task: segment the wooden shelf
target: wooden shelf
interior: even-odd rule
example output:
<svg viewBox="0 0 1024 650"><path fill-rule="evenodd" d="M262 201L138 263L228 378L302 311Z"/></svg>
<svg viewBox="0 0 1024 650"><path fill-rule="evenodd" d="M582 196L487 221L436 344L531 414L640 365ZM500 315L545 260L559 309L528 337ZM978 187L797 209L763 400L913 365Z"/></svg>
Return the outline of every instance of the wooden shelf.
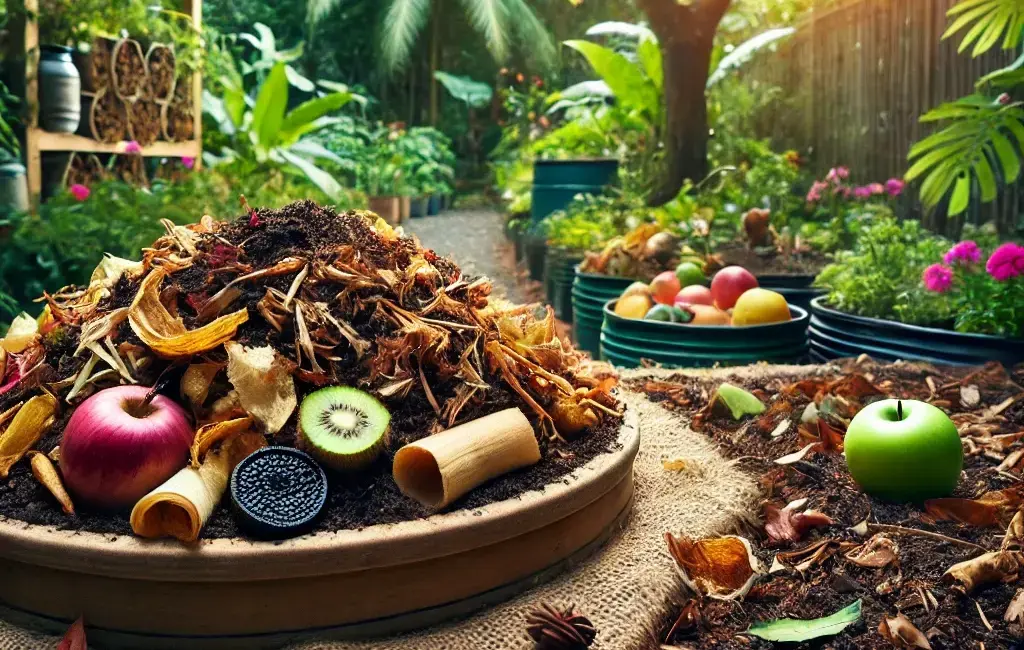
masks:
<svg viewBox="0 0 1024 650"><path fill-rule="evenodd" d="M107 153L116 154L125 153L126 142L105 143L74 134L46 132L40 129L32 129L35 133L35 139L39 151L81 152L92 153ZM142 148L141 156L149 157L188 157L199 158L201 154L201 142L197 140L182 142L173 142L159 141Z"/></svg>

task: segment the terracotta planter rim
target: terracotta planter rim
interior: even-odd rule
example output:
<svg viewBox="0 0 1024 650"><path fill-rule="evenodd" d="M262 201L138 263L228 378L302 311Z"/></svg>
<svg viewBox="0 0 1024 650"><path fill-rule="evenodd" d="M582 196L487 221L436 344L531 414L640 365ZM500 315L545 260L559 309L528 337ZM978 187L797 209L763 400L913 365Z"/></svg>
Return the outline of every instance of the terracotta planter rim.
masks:
<svg viewBox="0 0 1024 650"><path fill-rule="evenodd" d="M321 532L281 542L252 541L238 538L203 540L191 548L173 540L146 540L132 536L63 530L0 517L0 557L62 570L113 577L180 582L235 582L292 578L352 572L435 559L500 542L540 529L577 511L609 492L630 472L639 447L639 426L636 412L629 411L620 430L617 449L600 455L572 473L567 484L560 479L543 489L471 510L461 509L418 520L373 526L362 529Z"/></svg>

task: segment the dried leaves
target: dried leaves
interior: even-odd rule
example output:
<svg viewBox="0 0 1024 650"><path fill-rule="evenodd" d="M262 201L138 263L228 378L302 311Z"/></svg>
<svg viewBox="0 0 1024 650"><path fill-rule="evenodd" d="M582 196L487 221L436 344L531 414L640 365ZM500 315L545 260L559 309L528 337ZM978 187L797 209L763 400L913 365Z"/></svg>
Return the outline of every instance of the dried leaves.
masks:
<svg viewBox="0 0 1024 650"><path fill-rule="evenodd" d="M247 348L233 341L224 346L228 353L227 376L236 392L239 403L268 433L276 433L283 427L297 406L296 392L289 362L269 346L257 348Z"/></svg>
<svg viewBox="0 0 1024 650"><path fill-rule="evenodd" d="M201 458L214 444L249 431L253 421L249 416L215 423L202 426L196 432L195 437L190 449L191 468L199 469Z"/></svg>
<svg viewBox="0 0 1024 650"><path fill-rule="evenodd" d="M51 493L61 506L66 515L75 515L74 506L52 461L48 456L40 452L29 452L32 472L36 479Z"/></svg>
<svg viewBox="0 0 1024 650"><path fill-rule="evenodd" d="M738 536L729 536L696 540L686 537L676 537L666 532L665 537L670 553L676 562L680 576L685 585L699 595L722 600L743 599L761 574L761 565L753 553L749 540Z"/></svg>
<svg viewBox="0 0 1024 650"><path fill-rule="evenodd" d="M931 499L925 502L925 511L936 520L952 520L978 527L1006 526L1024 503L1024 491L1018 486L999 491L991 491L976 499L952 498Z"/></svg>
<svg viewBox="0 0 1024 650"><path fill-rule="evenodd" d="M7 478L10 468L26 454L35 445L52 423L58 401L48 392L28 400L18 411L7 428L0 436L0 478Z"/></svg>
<svg viewBox="0 0 1024 650"><path fill-rule="evenodd" d="M876 534L863 544L846 553L844 557L848 561L861 567L879 569L894 563L898 563L898 548L895 542L887 536L880 534Z"/></svg>
<svg viewBox="0 0 1024 650"><path fill-rule="evenodd" d="M154 269L142 281L128 314L128 319L132 329L143 342L159 356L166 358L175 358L189 356L209 351L234 338L238 327L248 320L248 312L244 309L222 317L195 330L187 330L181 320L171 315L160 299L160 286L167 273L162 269Z"/></svg>
<svg viewBox="0 0 1024 650"><path fill-rule="evenodd" d="M828 516L823 513L813 510L801 511L807 506L807 499L801 499L790 503L781 508L774 503L764 503L763 508L765 519L765 530L771 543L799 542L808 531L814 528L831 525L835 522Z"/></svg>
<svg viewBox="0 0 1024 650"><path fill-rule="evenodd" d="M906 649L917 648L923 650L932 650L932 646L925 635L913 625L909 619L901 613L894 618L884 617L877 630L882 636L896 647Z"/></svg>
<svg viewBox="0 0 1024 650"><path fill-rule="evenodd" d="M990 552L954 565L947 570L943 577L946 582L952 583L952 589L966 595L972 593L978 589L989 584L1002 582L1007 583L1018 579L1024 567L1024 511L1017 511L1007 528L1001 547L998 551Z"/></svg>

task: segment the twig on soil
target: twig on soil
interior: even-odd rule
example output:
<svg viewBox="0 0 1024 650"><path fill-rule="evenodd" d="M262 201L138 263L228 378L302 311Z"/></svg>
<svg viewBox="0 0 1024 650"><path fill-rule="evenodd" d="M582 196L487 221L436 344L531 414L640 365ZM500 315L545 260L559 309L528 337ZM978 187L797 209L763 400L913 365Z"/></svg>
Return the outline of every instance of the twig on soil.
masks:
<svg viewBox="0 0 1024 650"><path fill-rule="evenodd" d="M988 550L974 543L933 532L895 525L886 524L868 523L867 526L870 531L892 532L891 533L926 537L954 544L975 550L981 552L985 552Z"/></svg>

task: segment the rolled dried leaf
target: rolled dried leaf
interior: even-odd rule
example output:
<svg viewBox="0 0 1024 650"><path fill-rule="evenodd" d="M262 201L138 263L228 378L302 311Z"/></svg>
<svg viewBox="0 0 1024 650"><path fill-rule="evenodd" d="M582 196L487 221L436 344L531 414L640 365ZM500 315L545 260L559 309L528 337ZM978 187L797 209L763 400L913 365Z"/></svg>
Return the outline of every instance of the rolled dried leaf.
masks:
<svg viewBox="0 0 1024 650"><path fill-rule="evenodd" d="M74 506L52 461L48 456L40 452L30 452L30 462L33 475L55 498L61 506L66 515L75 515Z"/></svg>
<svg viewBox="0 0 1024 650"><path fill-rule="evenodd" d="M743 599L762 573L760 562L753 553L749 540L738 536L727 536L695 540L685 536L678 538L667 532L665 537L670 553L675 560L679 574L685 585L695 593L719 600Z"/></svg>
<svg viewBox="0 0 1024 650"><path fill-rule="evenodd" d="M19 410L12 420L10 425L0 437L0 478L7 478L10 468L28 452L38 441L52 424L58 401L51 394L45 393L28 400Z"/></svg>
<svg viewBox="0 0 1024 650"><path fill-rule="evenodd" d="M190 449L191 467L196 469L200 468L200 457L206 453L213 445L249 430L252 424L252 420L249 416L206 425L199 428L196 433L193 443Z"/></svg>
<svg viewBox="0 0 1024 650"><path fill-rule="evenodd" d="M171 315L160 301L159 289L166 272L161 269L153 269L143 281L128 314L129 323L138 337L158 355L165 358L174 358L193 355L211 350L232 339L235 335L239 326L248 320L247 310L243 309L219 318L204 326L191 331L187 330L181 320Z"/></svg>
<svg viewBox="0 0 1024 650"><path fill-rule="evenodd" d="M232 470L246 456L266 444L263 436L256 434L243 434L231 440L214 453L209 454L199 468L186 467L138 501L131 512L130 521L133 531L141 537L152 538L172 537L186 543L197 541L202 528L223 496Z"/></svg>
<svg viewBox="0 0 1024 650"><path fill-rule="evenodd" d="M518 408L511 408L458 426L407 445L398 451L394 459L393 472L394 479L403 493L432 509L444 508L471 490L487 481L511 471L537 463L542 456L533 428L524 414Z"/></svg>

